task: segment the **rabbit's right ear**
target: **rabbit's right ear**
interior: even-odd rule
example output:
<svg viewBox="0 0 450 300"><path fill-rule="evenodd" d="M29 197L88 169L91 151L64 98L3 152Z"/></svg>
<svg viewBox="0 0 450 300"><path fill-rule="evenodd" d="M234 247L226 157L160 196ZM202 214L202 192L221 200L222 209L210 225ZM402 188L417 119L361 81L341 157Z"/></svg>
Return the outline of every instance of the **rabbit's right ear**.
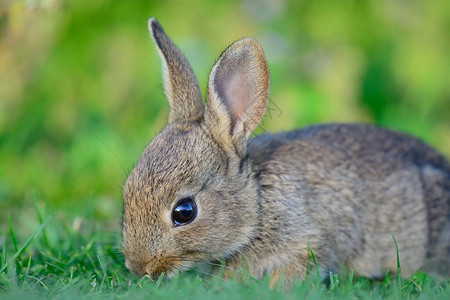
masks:
<svg viewBox="0 0 450 300"><path fill-rule="evenodd" d="M214 138L228 153L233 152L241 156L245 153L246 140L263 118L268 101L269 89L269 73L266 60L261 47L255 39L245 38L235 42L224 51L214 66L210 74L206 100L205 122Z"/></svg>
<svg viewBox="0 0 450 300"><path fill-rule="evenodd" d="M180 121L192 121L199 120L203 114L203 107L201 95L197 80L187 60L181 52L168 37L159 23L152 17L148 22L149 31L163 62L164 89L170 108L168 123Z"/></svg>

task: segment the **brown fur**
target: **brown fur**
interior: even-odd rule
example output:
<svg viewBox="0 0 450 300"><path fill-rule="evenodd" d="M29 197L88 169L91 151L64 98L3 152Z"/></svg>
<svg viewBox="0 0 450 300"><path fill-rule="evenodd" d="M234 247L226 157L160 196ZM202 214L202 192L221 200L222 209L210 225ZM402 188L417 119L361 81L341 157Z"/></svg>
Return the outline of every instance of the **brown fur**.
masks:
<svg viewBox="0 0 450 300"><path fill-rule="evenodd" d="M407 135L360 124L333 124L313 126L296 131L274 134L265 134L249 140L249 136L262 118L268 101L269 77L267 66L261 47L254 39L240 39L224 51L211 72L204 110L197 82L187 61L166 35L156 20L150 18L149 29L166 68L165 91L171 107L168 124L147 147L124 185L123 248L127 267L136 274L157 277L163 271L170 277L177 270L185 270L198 263L224 258L231 269L243 269L256 278L272 274L271 285L283 276L288 282L297 277L303 277L308 266L309 246L314 252L321 274L338 270L340 263L362 276L379 277L387 270L396 272L396 255L393 234L398 243L403 276L407 276L422 267L448 275L450 250L450 166L441 155L420 141ZM171 218L172 209L179 199L192 195L199 210L195 221L183 226L173 226Z"/></svg>

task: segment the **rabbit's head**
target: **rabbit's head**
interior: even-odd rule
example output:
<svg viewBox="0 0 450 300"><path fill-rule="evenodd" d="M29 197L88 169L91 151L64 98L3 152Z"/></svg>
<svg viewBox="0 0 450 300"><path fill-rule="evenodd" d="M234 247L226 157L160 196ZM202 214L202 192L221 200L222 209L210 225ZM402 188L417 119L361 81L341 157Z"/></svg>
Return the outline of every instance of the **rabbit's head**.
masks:
<svg viewBox="0 0 450 300"><path fill-rule="evenodd" d="M167 125L147 146L124 185L123 224L123 242L122 246L127 268L139 275L147 275L153 278L158 277L163 272L169 276L180 270L187 269L196 263L230 256L248 243L257 230L258 218L258 189L252 173L250 163L246 155L246 140L263 117L268 100L269 76L266 61L260 45L253 39L246 38L235 42L224 51L211 71L207 90L206 103L204 107L196 78L186 59L167 36L155 19L150 19L148 24L150 33L164 64L163 72L165 93L170 106L170 111Z"/></svg>

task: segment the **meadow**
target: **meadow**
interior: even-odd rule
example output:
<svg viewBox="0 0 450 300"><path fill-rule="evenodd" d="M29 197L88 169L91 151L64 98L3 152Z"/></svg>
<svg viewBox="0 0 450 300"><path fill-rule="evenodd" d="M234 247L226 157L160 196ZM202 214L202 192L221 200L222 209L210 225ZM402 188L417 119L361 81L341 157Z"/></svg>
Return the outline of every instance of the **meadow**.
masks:
<svg viewBox="0 0 450 300"><path fill-rule="evenodd" d="M258 281L248 276L241 282L225 281L218 275L203 274L201 270L193 270L182 274L170 281L141 279L131 274L125 269L120 251L120 222L122 185L146 144L165 125L168 109L162 89L160 60L147 32L147 19L155 16L190 61L204 94L209 71L221 51L233 41L245 36L255 37L263 46L270 68L271 85L269 111L256 133L285 130L326 122L365 122L409 133L422 139L450 158L450 1L354 1L234 0L152 1L2 0L0 4L0 299L33 297L37 299L124 298L309 298L450 299L449 279L438 279L419 271L407 280L390 273L378 281L354 276L351 270L331 275L327 282L319 281L313 270L306 281L297 281L291 291L268 288L267 280Z"/></svg>

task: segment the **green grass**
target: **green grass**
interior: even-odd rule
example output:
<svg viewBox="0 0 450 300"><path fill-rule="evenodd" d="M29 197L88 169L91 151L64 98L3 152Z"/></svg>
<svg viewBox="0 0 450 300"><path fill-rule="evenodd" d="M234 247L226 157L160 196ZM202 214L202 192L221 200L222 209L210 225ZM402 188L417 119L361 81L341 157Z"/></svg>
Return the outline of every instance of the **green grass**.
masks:
<svg viewBox="0 0 450 300"><path fill-rule="evenodd" d="M268 278L260 281L245 275L241 282L223 279L219 276L205 273L199 270L194 270L180 274L170 281L158 280L153 282L146 278L139 278L129 273L123 266L123 258L120 252L120 234L97 230L94 222L81 222L77 219L71 220L61 220L51 216L44 219L38 209L37 217L41 224L26 238L18 237L11 221L8 234L0 237L1 254L0 261L0 299L17 299L29 297L33 299L128 298L153 298L174 299L185 298L224 299L273 298L297 299L336 298L399 299L403 298L434 299L450 299L450 281L438 281L422 273L416 273L405 281L394 274L386 274L382 280L372 280L354 276L352 270L330 275L327 283L321 281L316 272L311 272L307 280L295 282L293 288L287 291L280 287L273 289L268 288ZM316 265L312 250L312 257Z"/></svg>

